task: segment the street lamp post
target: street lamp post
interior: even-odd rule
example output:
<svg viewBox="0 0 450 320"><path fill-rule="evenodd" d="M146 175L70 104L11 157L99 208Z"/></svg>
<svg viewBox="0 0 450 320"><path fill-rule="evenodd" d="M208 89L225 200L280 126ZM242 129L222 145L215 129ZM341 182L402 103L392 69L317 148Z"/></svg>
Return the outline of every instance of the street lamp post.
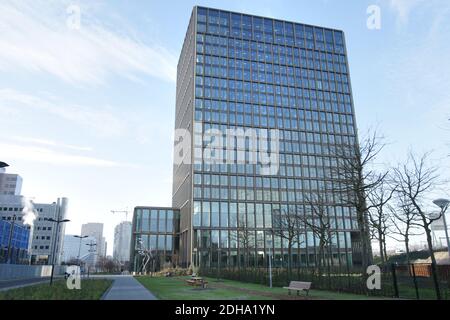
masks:
<svg viewBox="0 0 450 320"><path fill-rule="evenodd" d="M268 240L269 253L268 257L269 261L269 285L271 289L272 287L272 264L271 260L272 260L271 256L272 240Z"/></svg>
<svg viewBox="0 0 450 320"><path fill-rule="evenodd" d="M95 250L94 252L92 248L97 245L95 244L97 243L93 243L92 239L90 242L91 243L89 243L85 245L89 246L89 253L96 252ZM90 265L88 264L87 263L88 277L89 279L89 273Z"/></svg>
<svg viewBox="0 0 450 320"><path fill-rule="evenodd" d="M447 227L446 218L445 214L450 204L450 200L444 199L438 199L432 202L434 203L434 204L441 208L441 212L443 220L446 238L447 244L447 248L449 256L450 258L450 242L449 235Z"/></svg>
<svg viewBox="0 0 450 320"><path fill-rule="evenodd" d="M80 239L79 246L78 254L77 258L79 266L81 267L80 257L81 251L82 238L83 239L88 237L87 235L83 236L79 235L74 235L75 238L79 238Z"/></svg>
<svg viewBox="0 0 450 320"><path fill-rule="evenodd" d="M52 255L51 254L52 260L52 265L51 274L50 285L52 285L53 281L54 274L55 256L56 252L55 254L57 244L57 240L59 227L59 224L68 222L71 220L67 219L62 219L62 220L58 218L58 219L49 218L48 221L56 223L55 235L54 238L53 242Z"/></svg>

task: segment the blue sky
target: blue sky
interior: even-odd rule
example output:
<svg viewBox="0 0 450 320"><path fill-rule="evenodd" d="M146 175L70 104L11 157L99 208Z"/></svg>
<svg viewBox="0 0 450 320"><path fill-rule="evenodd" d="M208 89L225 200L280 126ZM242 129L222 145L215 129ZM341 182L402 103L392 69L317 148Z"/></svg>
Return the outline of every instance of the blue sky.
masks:
<svg viewBox="0 0 450 320"><path fill-rule="evenodd" d="M252 1L248 0L208 1L51 1L4 1L0 2L0 137L0 159L12 165L9 171L21 174L24 179L23 194L41 202L49 202L66 195L70 200L68 233L79 233L83 222L104 222L110 254L112 250L113 227L124 217L111 215L110 210L132 209L136 205L170 206L172 173L172 135L174 120L176 65L192 8L196 4L342 29L346 36L358 127L363 133L370 127L378 127L390 143L383 154L380 163L395 163L403 159L410 148L418 151L435 150L434 157L449 173L449 126L446 120L450 118L450 2L443 0L392 0ZM381 10L381 30L367 29L367 7L377 5ZM67 22L72 16L67 10L72 5L79 6L81 15L80 29L69 28Z"/></svg>

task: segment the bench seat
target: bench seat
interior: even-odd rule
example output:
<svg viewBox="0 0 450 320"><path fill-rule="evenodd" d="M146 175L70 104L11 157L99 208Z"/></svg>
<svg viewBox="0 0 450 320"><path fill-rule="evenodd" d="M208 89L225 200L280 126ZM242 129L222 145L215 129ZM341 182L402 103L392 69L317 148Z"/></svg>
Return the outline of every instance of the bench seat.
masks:
<svg viewBox="0 0 450 320"><path fill-rule="evenodd" d="M296 291L298 296L299 291L306 291L306 295L308 295L312 284L313 283L309 282L291 281L288 287L283 287L283 288L288 290L290 296L291 292L291 290Z"/></svg>

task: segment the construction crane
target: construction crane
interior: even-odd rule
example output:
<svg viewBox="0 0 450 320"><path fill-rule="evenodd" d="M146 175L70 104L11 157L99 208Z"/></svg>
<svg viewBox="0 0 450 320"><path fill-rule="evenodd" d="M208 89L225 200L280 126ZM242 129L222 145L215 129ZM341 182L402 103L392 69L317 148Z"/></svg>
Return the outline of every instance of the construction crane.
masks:
<svg viewBox="0 0 450 320"><path fill-rule="evenodd" d="M115 214L118 213L125 213L126 219L125 217L125 221L128 221L128 210L111 210L111 213Z"/></svg>

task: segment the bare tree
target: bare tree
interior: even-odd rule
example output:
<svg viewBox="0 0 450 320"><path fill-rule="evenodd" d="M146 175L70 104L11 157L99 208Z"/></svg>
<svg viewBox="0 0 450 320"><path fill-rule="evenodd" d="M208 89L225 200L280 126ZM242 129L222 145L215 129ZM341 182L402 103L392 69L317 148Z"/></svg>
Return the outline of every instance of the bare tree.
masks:
<svg viewBox="0 0 450 320"><path fill-rule="evenodd" d="M433 247L431 228L431 224L442 217L442 212L433 216L426 210L427 204L430 200L428 197L440 182L438 178L437 168L429 165L430 157L430 153L426 153L419 157L410 153L406 164L402 165L395 169L396 184L400 193L404 196L406 200L418 214L420 226L422 227L426 235L428 247L432 262L431 266L433 279L436 291L437 297L440 301L441 297L437 275L436 260Z"/></svg>
<svg viewBox="0 0 450 320"><path fill-rule="evenodd" d="M312 231L315 236L319 239L319 249L317 262L317 269L320 277L322 273L322 268L326 263L328 268L328 273L330 276L330 262L325 259L325 253L331 246L333 234L331 220L328 213L326 195L322 193L317 193L311 198L306 198L307 206L306 215L302 217L302 222L306 227L306 229Z"/></svg>
<svg viewBox="0 0 450 320"><path fill-rule="evenodd" d="M409 245L411 236L416 236L421 234L414 231L418 229L419 216L417 212L409 201L408 201L401 195L398 200L398 203L396 207L390 207L391 213L389 217L391 222L390 225L391 238L399 242L403 242L405 245L406 258L408 266L411 262L410 255L410 247ZM398 235L402 238L399 239L393 235Z"/></svg>
<svg viewBox="0 0 450 320"><path fill-rule="evenodd" d="M372 230L372 237L378 241L380 253L381 263L384 264L387 259L386 240L386 236L389 230L390 219L389 214L389 203L394 195L395 187L390 186L384 179L378 185L374 187L368 195L368 198L370 202L371 210L369 210L369 226Z"/></svg>
<svg viewBox="0 0 450 320"><path fill-rule="evenodd" d="M375 130L373 133L369 132L359 143L356 141L345 144L343 143L338 145L332 149L334 155L337 159L337 164L333 170L333 177L336 182L333 187L334 193L340 197L340 200L343 204L356 209L357 222L361 237L361 250L362 266L364 270L372 263L372 257L370 239L370 232L368 224L368 212L371 206L368 206L367 195L385 179L387 173L380 174L373 169L373 165L376 158L385 146L382 137L380 137Z"/></svg>
<svg viewBox="0 0 450 320"><path fill-rule="evenodd" d="M296 210L296 208L291 208L291 210L279 209L274 210L273 215L273 227L272 231L273 235L278 237L285 241L283 242L287 243L288 255L288 272L289 278L291 278L292 272L292 250L295 245L300 243L300 235L304 233L303 216L302 212Z"/></svg>
<svg viewBox="0 0 450 320"><path fill-rule="evenodd" d="M254 231L249 230L247 221L246 221L245 217L239 217L237 231L234 235L230 233L230 240L236 241L239 245L239 251L244 253L244 263L245 267L249 267L249 254L250 250L255 250L255 240Z"/></svg>

